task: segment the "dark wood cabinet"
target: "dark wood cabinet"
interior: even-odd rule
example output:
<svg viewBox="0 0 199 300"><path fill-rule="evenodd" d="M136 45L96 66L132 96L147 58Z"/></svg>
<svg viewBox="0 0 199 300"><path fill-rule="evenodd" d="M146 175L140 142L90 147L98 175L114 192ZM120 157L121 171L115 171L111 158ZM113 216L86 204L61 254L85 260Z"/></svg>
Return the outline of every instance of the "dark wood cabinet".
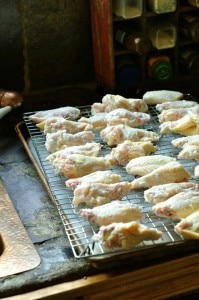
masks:
<svg viewBox="0 0 199 300"><path fill-rule="evenodd" d="M120 92L117 80L117 59L127 55L130 56L138 69L140 74L139 81L136 87L135 94L141 91L156 89L185 89L186 85L186 92L191 93L199 80L199 76L191 74L181 62L181 52L186 49L190 49L199 53L199 42L186 37L181 31L181 18L184 13L192 13L199 17L199 8L190 5L187 0L177 0L176 10L172 12L159 14L152 11L148 5L148 1L143 1L143 10L141 16L134 18L126 19L113 15L113 1L99 0L91 0L90 3L94 58L95 64L96 78L99 84L108 92ZM138 30L147 36L151 25L155 23L157 25L163 21L164 21L174 25L176 30L176 41L174 47L168 48L158 49L154 47L148 53L140 55L127 50L124 46L115 41L115 32L122 27ZM148 69L149 68L148 64L150 57L160 56L165 55L169 57L173 71L172 78L166 81L160 82L150 77Z"/></svg>

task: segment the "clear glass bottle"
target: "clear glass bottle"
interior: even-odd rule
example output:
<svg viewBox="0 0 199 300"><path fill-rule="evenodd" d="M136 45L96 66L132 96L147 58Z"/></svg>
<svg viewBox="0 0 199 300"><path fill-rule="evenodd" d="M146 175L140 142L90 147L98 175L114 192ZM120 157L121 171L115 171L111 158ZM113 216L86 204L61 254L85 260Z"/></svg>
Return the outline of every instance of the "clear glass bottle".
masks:
<svg viewBox="0 0 199 300"><path fill-rule="evenodd" d="M173 12L176 10L177 5L177 1L175 0L148 0L148 5L150 9L154 12L158 14L161 14Z"/></svg>
<svg viewBox="0 0 199 300"><path fill-rule="evenodd" d="M131 31L123 30L119 29L118 31L117 29L115 36L115 40L121 44L128 50L141 55L144 54L148 53L153 47L152 48L152 43L150 39L149 38L144 36L141 32L135 31Z"/></svg>
<svg viewBox="0 0 199 300"><path fill-rule="evenodd" d="M180 55L180 59L182 66L184 66L189 73L195 76L198 76L199 74L199 55L197 51L191 49L187 49L183 51L182 51Z"/></svg>
<svg viewBox="0 0 199 300"><path fill-rule="evenodd" d="M138 17L142 15L143 9L143 0L112 0L112 4L113 14L115 14L117 16L122 17L126 19Z"/></svg>
<svg viewBox="0 0 199 300"><path fill-rule="evenodd" d="M176 37L177 33L176 28L173 24L165 22L163 23L159 23L151 25L148 31L148 36L151 40L153 45L156 49L162 49L171 48L175 46L176 44Z"/></svg>
<svg viewBox="0 0 199 300"><path fill-rule="evenodd" d="M169 56L165 55L161 55L163 56L154 56L149 58L148 61L148 73L149 77L153 78L158 81L160 82L164 82L168 81L172 78L173 74L173 69Z"/></svg>
<svg viewBox="0 0 199 300"><path fill-rule="evenodd" d="M188 13L181 15L180 30L185 36L193 40L194 41L198 42L199 40L199 17L196 16L196 15Z"/></svg>

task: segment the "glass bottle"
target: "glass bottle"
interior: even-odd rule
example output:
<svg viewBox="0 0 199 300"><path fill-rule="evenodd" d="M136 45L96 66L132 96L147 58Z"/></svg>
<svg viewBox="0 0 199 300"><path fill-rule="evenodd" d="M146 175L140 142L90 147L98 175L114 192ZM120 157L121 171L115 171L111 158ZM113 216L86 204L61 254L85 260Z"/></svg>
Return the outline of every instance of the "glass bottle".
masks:
<svg viewBox="0 0 199 300"><path fill-rule="evenodd" d="M141 33L137 31L132 31L128 32L127 30L118 29L120 30L117 30L115 36L115 40L121 44L128 50L136 53L142 55L140 54L145 54L151 50L152 48L152 43L150 39L146 37Z"/></svg>
<svg viewBox="0 0 199 300"><path fill-rule="evenodd" d="M143 0L113 0L112 2L113 12L115 15L126 19L138 17L142 15L143 7Z"/></svg>
<svg viewBox="0 0 199 300"><path fill-rule="evenodd" d="M153 45L156 49L162 49L171 48L175 46L176 44L176 28L174 25L167 22L159 23L153 24L151 24L148 30L148 36L151 40Z"/></svg>
<svg viewBox="0 0 199 300"><path fill-rule="evenodd" d="M180 56L181 64L187 69L189 73L195 76L198 76L199 74L199 56L198 52L190 49L185 49L187 50L182 51Z"/></svg>
<svg viewBox="0 0 199 300"><path fill-rule="evenodd" d="M173 12L176 10L177 5L177 1L175 0L148 0L148 4L150 9L154 12L158 14L168 13Z"/></svg>
<svg viewBox="0 0 199 300"><path fill-rule="evenodd" d="M131 92L136 90L137 87L140 80L140 73L138 68L136 64L130 55L123 55L117 57L115 62L116 66L116 76L117 86L120 91L124 94L126 94L131 93Z"/></svg>
<svg viewBox="0 0 199 300"><path fill-rule="evenodd" d="M188 0L188 2L191 6L198 7L199 7L199 0Z"/></svg>
<svg viewBox="0 0 199 300"><path fill-rule="evenodd" d="M188 13L181 15L180 31L187 37L193 40L194 41L199 41L199 18L196 16L192 14Z"/></svg>
<svg viewBox="0 0 199 300"><path fill-rule="evenodd" d="M158 81L161 82L169 81L172 78L173 74L173 68L171 64L170 58L166 55L162 55L164 56L158 56L150 57L148 61L148 71L149 77L153 78Z"/></svg>

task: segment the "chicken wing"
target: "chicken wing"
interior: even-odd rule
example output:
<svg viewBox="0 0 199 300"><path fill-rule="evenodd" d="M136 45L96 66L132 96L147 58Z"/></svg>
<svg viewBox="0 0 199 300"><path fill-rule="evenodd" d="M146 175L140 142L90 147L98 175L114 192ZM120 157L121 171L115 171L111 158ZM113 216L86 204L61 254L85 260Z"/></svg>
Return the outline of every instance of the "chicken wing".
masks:
<svg viewBox="0 0 199 300"><path fill-rule="evenodd" d="M164 111L162 110L175 109L188 108L196 106L199 106L199 104L195 101L184 100L180 100L178 101L173 101L175 102L170 101L159 104L156 105L156 110L160 112Z"/></svg>
<svg viewBox="0 0 199 300"><path fill-rule="evenodd" d="M90 124L93 128L95 130L100 130L104 129L107 125L107 117L106 119L107 113L101 112L103 113L99 113L91 116L87 118L86 117L82 117L77 121L81 123Z"/></svg>
<svg viewBox="0 0 199 300"><path fill-rule="evenodd" d="M160 125L160 133L164 134L171 133L176 133L181 134L187 136L199 134L199 114L194 114L190 112L180 119L176 121L171 121L165 122Z"/></svg>
<svg viewBox="0 0 199 300"><path fill-rule="evenodd" d="M107 144L111 146L119 144L125 141L126 140L130 140L135 142L140 141L158 141L159 137L157 133L150 131L145 130L143 129L133 128L123 124L119 124L119 125L112 126L108 126L104 129L101 131L100 135L103 141L107 143Z"/></svg>
<svg viewBox="0 0 199 300"><path fill-rule="evenodd" d="M84 123L80 123L75 121L69 120L67 120L62 117L51 117L53 118L49 118L44 121L35 125L44 132L44 134L56 132L60 130L66 130L66 132L73 134L74 134L81 131L87 130L91 130L93 129L92 125Z"/></svg>
<svg viewBox="0 0 199 300"><path fill-rule="evenodd" d="M67 147L82 145L83 145L89 142L92 142L94 138L94 133L91 131L84 131L73 134L68 133L64 130L61 130L54 133L47 133L46 137L45 146L48 152L52 153L63 149Z"/></svg>
<svg viewBox="0 0 199 300"><path fill-rule="evenodd" d="M131 160L129 162L126 166L126 172L129 174L143 176L148 174L161 166L162 166L172 161L176 161L176 158L164 155L152 155L150 156L138 157Z"/></svg>
<svg viewBox="0 0 199 300"><path fill-rule="evenodd" d="M64 160L70 154L80 154L84 155L93 156L97 157L98 156L101 149L101 145L102 144L93 142L91 143L87 143L84 145L73 146L64 148L64 149L57 151L49 155L46 159L47 160L52 164L56 161L59 160Z"/></svg>
<svg viewBox="0 0 199 300"><path fill-rule="evenodd" d="M137 142L133 142L129 140L125 140L124 142L118 145L114 148L112 148L111 153L106 156L109 160L110 160L111 164L120 164L124 166L132 159L138 157L142 157L155 152L157 151L157 147L152 144L152 142L148 141Z"/></svg>
<svg viewBox="0 0 199 300"><path fill-rule="evenodd" d="M192 135L194 136L189 136L177 138L172 140L172 142L171 142L173 146L179 148L183 148L183 146L187 144L194 145L199 145L199 135Z"/></svg>
<svg viewBox="0 0 199 300"><path fill-rule="evenodd" d="M194 190L198 189L198 184L191 182L181 182L179 183L171 183L156 185L144 191L144 198L146 202L153 203L155 204L161 202L165 201L171 197L181 192L189 190Z"/></svg>
<svg viewBox="0 0 199 300"><path fill-rule="evenodd" d="M189 215L198 210L199 210L199 190L192 190L190 191L184 191L177 194L171 197L167 200L166 201L155 204L152 208L153 212L157 215L161 217L164 217L174 219L178 219L185 218Z"/></svg>
<svg viewBox="0 0 199 300"><path fill-rule="evenodd" d="M76 207L80 204L84 203L88 206L96 206L104 204L109 202L113 200L119 200L121 199L129 193L131 189L131 183L126 181L122 182L111 183L91 182L84 182L84 181L79 185L78 185L74 191L73 203L74 207Z"/></svg>
<svg viewBox="0 0 199 300"><path fill-rule="evenodd" d="M132 112L126 109L122 108L117 108L119 109L115 109L108 113L106 117L107 125L108 126L112 126L120 124L124 124L129 126L132 127L138 127L144 125L150 121L150 115L146 113L142 112Z"/></svg>
<svg viewBox="0 0 199 300"><path fill-rule="evenodd" d="M198 145L193 145L185 144L185 145L181 151L180 151L178 155L178 159L193 160L194 160L198 161L199 159L199 145L197 146Z"/></svg>
<svg viewBox="0 0 199 300"><path fill-rule="evenodd" d="M180 108L164 110L159 114L158 118L160 123L166 122L169 121L174 121L178 120L183 117L190 112L197 113L199 113L199 105L197 106L196 106L188 108Z"/></svg>
<svg viewBox="0 0 199 300"><path fill-rule="evenodd" d="M148 106L143 99L126 98L119 95L106 94L102 99L102 103L93 103L93 105L91 107L91 111L92 115L103 112L109 112L117 108L123 108L128 110L132 112L147 112L148 110Z"/></svg>
<svg viewBox="0 0 199 300"><path fill-rule="evenodd" d="M175 161L172 161L156 169L148 174L138 178L132 181L132 188L135 189L139 189L152 187L152 186L161 184L170 183L176 183L181 182L188 181L191 176L191 175L179 162Z"/></svg>
<svg viewBox="0 0 199 300"><path fill-rule="evenodd" d="M107 169L111 167L111 165L109 161L103 157L95 157L87 156L79 154L71 154L67 156L67 157L64 161L64 163L57 166L56 165L56 170L61 174L69 178L75 178L83 176L93 172Z"/></svg>
<svg viewBox="0 0 199 300"><path fill-rule="evenodd" d="M80 109L73 107L68 106L66 107L62 107L54 109L48 110L39 111L33 114L29 117L33 122L38 123L42 122L46 119L52 117L63 117L67 119L74 120L75 120L79 117L80 113Z"/></svg>
<svg viewBox="0 0 199 300"><path fill-rule="evenodd" d="M142 209L140 206L130 203L117 200L92 208L88 208L80 209L80 215L82 216L88 221L93 224L98 225L96 226L108 225L114 222L123 222L125 223L141 219L143 217L142 213Z"/></svg>
<svg viewBox="0 0 199 300"><path fill-rule="evenodd" d="M199 239L199 209L180 221L174 228L176 232L177 233L187 239Z"/></svg>
<svg viewBox="0 0 199 300"><path fill-rule="evenodd" d="M128 250L132 248L141 242L145 240L156 240L162 237L162 232L157 230L153 228L150 228L142 224L137 223L136 221L131 221L133 222L123 223L121 222L117 223L113 223L106 226L101 226L98 233L93 236L92 239L97 242L99 242L107 249L111 249L120 248L124 250Z"/></svg>
<svg viewBox="0 0 199 300"><path fill-rule="evenodd" d="M150 91L146 92L143 96L143 100L149 105L150 104L159 104L165 102L171 101L175 101L183 98L183 93L177 91L167 90L157 90L155 91Z"/></svg>
<svg viewBox="0 0 199 300"><path fill-rule="evenodd" d="M77 186L83 183L105 183L109 184L119 182L121 178L121 175L115 173L110 170L106 170L104 171L97 171L87 175L77 178L70 179L66 180L65 184L68 189L74 190L78 187Z"/></svg>
<svg viewBox="0 0 199 300"><path fill-rule="evenodd" d="M196 166L195 167L194 172L194 176L197 178L199 178L199 165L198 165Z"/></svg>

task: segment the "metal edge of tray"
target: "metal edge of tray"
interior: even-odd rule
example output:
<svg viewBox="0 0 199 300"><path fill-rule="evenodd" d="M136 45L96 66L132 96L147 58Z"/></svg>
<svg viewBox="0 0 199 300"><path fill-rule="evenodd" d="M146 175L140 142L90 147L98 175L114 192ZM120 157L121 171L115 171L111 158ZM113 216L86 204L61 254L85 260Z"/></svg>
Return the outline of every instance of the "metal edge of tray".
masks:
<svg viewBox="0 0 199 300"><path fill-rule="evenodd" d="M146 247L146 249L139 250L139 253L133 251L128 251L125 253L118 253L104 254L94 257L85 257L84 259L90 263L93 267L101 269L105 269L126 263L132 262L139 263L153 261L163 257L165 258L170 257L173 255L177 255L180 253L184 255L191 252L195 251L199 249L199 243L194 240L185 240L177 242L174 246L171 242L164 245L160 245L156 247ZM52 202L56 205L54 197L51 191L44 174L41 169L37 160L33 154L28 144L27 139L29 135L27 131L27 137L25 137L25 129L26 129L24 120L23 122L18 123L15 128L18 135L27 153L41 180L43 185L47 192Z"/></svg>

